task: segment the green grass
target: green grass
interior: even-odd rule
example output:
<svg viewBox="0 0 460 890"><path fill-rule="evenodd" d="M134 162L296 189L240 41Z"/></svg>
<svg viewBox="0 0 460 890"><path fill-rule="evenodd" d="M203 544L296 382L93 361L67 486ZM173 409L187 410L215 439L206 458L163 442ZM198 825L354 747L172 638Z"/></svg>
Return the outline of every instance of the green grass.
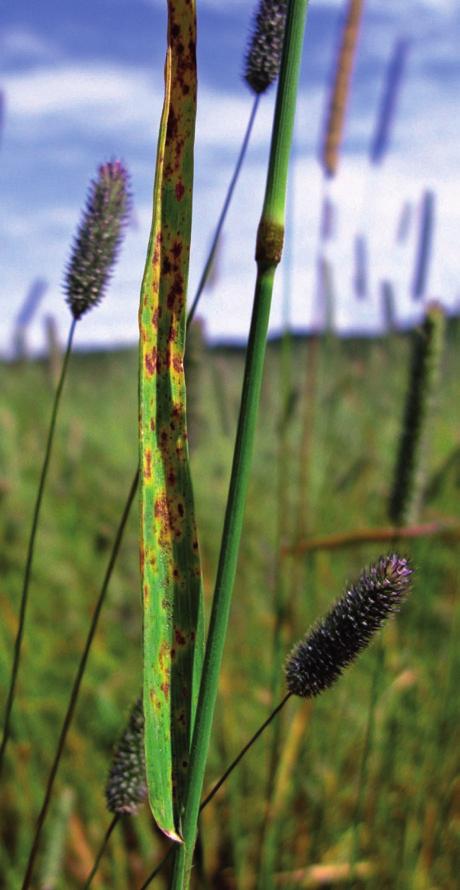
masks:
<svg viewBox="0 0 460 890"><path fill-rule="evenodd" d="M0 886L18 887L72 680L137 459L136 351L72 356L39 532L21 670L0 815ZM459 822L454 809L459 790L455 721L460 657L454 643L459 626L458 554L452 541L437 539L410 541L404 547L418 567L414 591L401 616L383 634L384 664L362 804L358 860L371 862L375 875L354 884L371 888L453 888L459 868ZM407 376L410 341L404 336L387 341L325 340L321 345L309 499L314 535L387 523L386 512ZM110 588L58 780L53 814L58 814L64 787L73 787L75 794L69 821L65 865L57 890L80 887L109 821L103 792L111 749L141 684L141 611L138 568L137 517L134 510ZM276 496L279 348L273 343L269 348L243 539L206 785L213 782L269 712L273 585L276 565ZM353 845L353 823L375 661L379 656L375 646L314 707L285 797L277 831L276 872L288 872L315 863L350 862ZM9 673L25 550L52 396L43 363L0 367L0 532L1 609L0 682L4 691ZM209 350L200 369L201 429L192 456L208 611L226 498L243 363L240 350ZM263 818L269 735L250 754L202 816L203 857L210 887L239 887L251 888ZM301 558L289 610L293 644L363 566L382 551L374 543L332 553L320 552ZM95 888L137 887L162 854L164 845L145 810L115 830ZM457 331L452 327L443 367L441 392L431 430L430 473L434 475L459 445L455 414L460 366ZM422 519L458 515L459 466L452 462L423 510ZM290 506L286 516L286 535L295 525L297 455L301 425L301 400L299 396L287 433ZM293 365L300 394L306 358L305 340L294 341ZM303 702L290 702L283 718L283 738L288 739L292 717ZM43 848L51 842L58 815L47 823ZM284 570L288 584L293 573L294 559L286 559ZM302 887L299 875L282 886Z"/></svg>

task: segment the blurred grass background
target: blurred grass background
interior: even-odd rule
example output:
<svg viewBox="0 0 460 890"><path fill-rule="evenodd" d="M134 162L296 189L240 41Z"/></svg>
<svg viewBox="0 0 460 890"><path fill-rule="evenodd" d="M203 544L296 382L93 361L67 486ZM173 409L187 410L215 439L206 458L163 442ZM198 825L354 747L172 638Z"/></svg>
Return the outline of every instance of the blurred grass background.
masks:
<svg viewBox="0 0 460 890"><path fill-rule="evenodd" d="M458 539L434 537L404 542L402 549L413 558L417 571L413 593L401 615L337 686L311 707L291 701L282 718L281 774L272 837L275 887L336 886L348 875L331 867L351 862L354 848L359 867L348 883L369 888L455 888L460 870L460 779L458 775L459 591ZM135 350L73 355L38 537L21 675L0 814L0 887L18 888L71 684L137 459L137 356ZM286 621L292 645L367 563L389 547L377 543L284 558L280 569L277 542L280 417L283 411L279 342L269 345L253 472L208 775L210 786L269 712L274 588L281 574L288 595ZM409 370L410 335L394 334L388 338L363 340L323 337L319 340L307 498L309 536L387 525L387 508ZM82 886L109 820L105 810L104 787L112 749L141 685L141 611L138 570L137 515L133 510L94 645L47 825L36 887L60 890ZM9 674L26 544L53 391L46 361L0 364L0 453L1 689L5 690ZM188 378L191 452L207 598L212 589L227 489L243 367L243 351L235 348L208 348L199 336ZM202 816L202 859L195 868L198 888L255 887L265 803L270 737L267 733ZM460 461L457 406L460 369L458 320L450 320L439 397L430 428L429 468L422 520L459 517ZM93 887L136 888L166 849L145 808L137 817L126 817L115 831ZM307 355L312 341L295 337L291 342L292 388L281 456L284 478L282 539L292 544L297 528L299 460ZM372 688L378 676L365 786L359 788ZM153 886L166 886L167 871ZM307 870L313 864L322 864L323 872Z"/></svg>

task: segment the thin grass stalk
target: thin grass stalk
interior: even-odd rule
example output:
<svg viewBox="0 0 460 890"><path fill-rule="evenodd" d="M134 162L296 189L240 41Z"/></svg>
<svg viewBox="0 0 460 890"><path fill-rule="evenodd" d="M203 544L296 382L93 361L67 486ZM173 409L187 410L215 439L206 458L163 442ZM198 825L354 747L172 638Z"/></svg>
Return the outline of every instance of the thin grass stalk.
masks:
<svg viewBox="0 0 460 890"><path fill-rule="evenodd" d="M83 890L88 890L97 871L101 860L107 847L111 836L121 818L121 814L116 813L113 817L108 826L97 854L92 868L83 886Z"/></svg>
<svg viewBox="0 0 460 890"><path fill-rule="evenodd" d="M5 709L2 744L0 750L0 776L1 776L4 764L6 748L11 734L11 717L14 701L18 674L20 663L29 596L29 591L36 537L43 497L52 450L57 418L68 367L77 320L73 318L69 330L67 344L58 385L55 393L44 457L34 509L26 559L20 605L19 622L15 642L12 668Z"/></svg>
<svg viewBox="0 0 460 890"><path fill-rule="evenodd" d="M61 730L55 755L48 778L43 803L37 820L33 843L31 849L21 890L27 890L32 879L34 864L38 852L42 830L47 814L56 776L77 702L80 689L91 647L96 631L100 614L103 606L111 577L122 541L124 531L138 484L138 472L132 482L128 499L125 506L116 535L101 589L93 614L84 649L82 654L73 685L68 706Z"/></svg>
<svg viewBox="0 0 460 890"><path fill-rule="evenodd" d="M206 261L191 305L189 311L187 321L187 331L192 321L196 312L200 298L205 288L214 260L219 240L233 195L241 170L246 154L260 100L260 94L256 94L254 99L242 144L233 175L229 185L222 209L218 220L211 244L208 256Z"/></svg>
<svg viewBox="0 0 460 890"><path fill-rule="evenodd" d="M289 0L285 36L276 104L265 199L258 232L256 254L257 276L236 443L209 631L193 737L185 807L182 824L184 842L176 852L172 886L176 890L188 886L196 836L199 809L219 678L237 563L250 470L258 405L260 397L270 308L275 272L282 253L286 188L307 5L307 0Z"/></svg>

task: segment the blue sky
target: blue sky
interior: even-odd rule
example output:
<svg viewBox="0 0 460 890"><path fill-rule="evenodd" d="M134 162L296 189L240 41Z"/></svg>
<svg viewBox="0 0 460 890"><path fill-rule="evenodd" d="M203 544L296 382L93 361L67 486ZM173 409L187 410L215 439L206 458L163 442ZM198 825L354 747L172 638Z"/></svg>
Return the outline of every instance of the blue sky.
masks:
<svg viewBox="0 0 460 890"><path fill-rule="evenodd" d="M2 17L0 86L5 96L4 126L0 146L2 290L0 324L0 352L8 351L14 320L32 280L44 276L49 285L31 332L31 343L39 348L43 341L43 314L54 313L63 337L69 320L61 289L62 275L88 184L100 162L116 156L124 160L132 174L135 212L110 290L103 304L80 323L79 345L135 342L137 335L137 305L149 224L156 138L162 98L166 0L83 0L78 4L17 0ZM422 309L410 300L420 199L427 187L436 193L436 220L433 259L427 297L441 298L448 306L458 305L460 214L459 146L460 8L454 0L367 0L347 118L343 158L331 192L337 207L338 233L329 251L335 274L336 318L339 330L371 330L380 322L379 281L390 277L397 289L399 318L405 322L417 320ZM199 105L197 126L195 194L190 289L193 293L253 102L240 76L254 0L198 0ZM291 324L304 329L312 318L315 289L315 261L322 180L317 151L343 3L336 0L310 0L295 137L294 162L289 191L289 214L285 261L277 277L271 328L280 330L284 289L289 286ZM203 297L202 312L210 338L244 337L248 328L254 281L254 240L262 199L275 90L261 101L248 159L231 210L222 247L217 285ZM367 156L385 71L396 38L409 36L411 45L389 154L377 176L372 174ZM369 233L371 295L359 304L352 296L353 238L361 229ZM394 235L403 202L412 204L412 223L405 246L395 247Z"/></svg>

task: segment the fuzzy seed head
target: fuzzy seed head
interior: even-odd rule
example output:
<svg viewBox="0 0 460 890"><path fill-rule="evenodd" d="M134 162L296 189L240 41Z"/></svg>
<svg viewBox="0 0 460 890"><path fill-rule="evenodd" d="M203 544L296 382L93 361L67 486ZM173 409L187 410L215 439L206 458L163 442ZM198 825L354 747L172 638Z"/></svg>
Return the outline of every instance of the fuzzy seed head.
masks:
<svg viewBox="0 0 460 890"><path fill-rule="evenodd" d="M142 701L139 697L132 711L127 725L115 749L106 787L106 800L109 811L118 814L134 814L146 798L147 794L144 747L144 721Z"/></svg>
<svg viewBox="0 0 460 890"><path fill-rule="evenodd" d="M114 266L125 226L128 219L131 203L128 172L120 161L116 160L100 165L96 179L92 181L88 192L86 206L74 242L64 281L64 290L67 302L75 319L79 319L102 299Z"/></svg>
<svg viewBox="0 0 460 890"><path fill-rule="evenodd" d="M346 666L351 663L368 644L374 634L391 614L399 610L400 604L409 591L413 570L406 559L394 553L380 559L363 572L357 582L349 587L325 618L318 622L307 636L295 646L287 661L286 668L287 685L290 693L305 698L316 696L329 687L337 680Z"/></svg>
<svg viewBox="0 0 460 890"><path fill-rule="evenodd" d="M287 0L260 0L259 5L254 17L253 34L245 58L245 64L244 77L249 87L255 94L259 95L266 91L279 74L285 29L287 6Z"/></svg>

